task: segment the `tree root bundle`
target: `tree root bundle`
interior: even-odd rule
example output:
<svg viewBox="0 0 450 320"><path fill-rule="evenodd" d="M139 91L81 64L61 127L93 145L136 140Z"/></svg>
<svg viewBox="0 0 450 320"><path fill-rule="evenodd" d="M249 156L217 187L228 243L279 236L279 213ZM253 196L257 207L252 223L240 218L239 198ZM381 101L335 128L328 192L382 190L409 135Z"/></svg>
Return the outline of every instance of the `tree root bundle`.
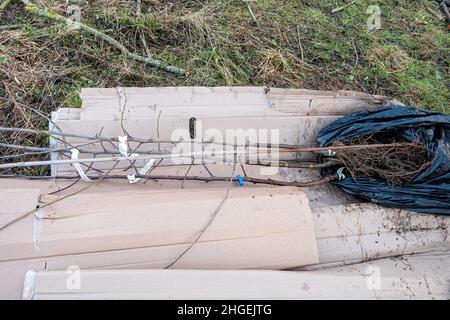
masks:
<svg viewBox="0 0 450 320"><path fill-rule="evenodd" d="M421 171L432 163L427 156L427 148L422 144L418 144L402 145L400 139L392 138L376 137L372 135L345 143L345 145L361 145L378 144L382 143L384 144L401 143L397 146L390 146L374 148L360 149L350 149L341 151L337 154L337 158L342 161L351 176L355 179L359 177L367 177L380 179L392 186L399 186L407 184ZM333 145L344 145L340 142Z"/></svg>

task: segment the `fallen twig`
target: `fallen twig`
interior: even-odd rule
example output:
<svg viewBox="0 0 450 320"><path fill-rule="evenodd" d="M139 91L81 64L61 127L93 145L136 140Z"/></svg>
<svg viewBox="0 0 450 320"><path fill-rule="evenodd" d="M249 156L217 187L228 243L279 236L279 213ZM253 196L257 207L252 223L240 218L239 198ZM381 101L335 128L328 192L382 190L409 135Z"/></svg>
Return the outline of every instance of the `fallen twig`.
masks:
<svg viewBox="0 0 450 320"><path fill-rule="evenodd" d="M19 29L23 26L19 24L14 24L12 25L4 25L0 26L0 31L8 30L12 30Z"/></svg>
<svg viewBox="0 0 450 320"><path fill-rule="evenodd" d="M258 27L259 27L259 24L255 15L250 5L250 4L247 3L247 7L250 14L253 20Z"/></svg>
<svg viewBox="0 0 450 320"><path fill-rule="evenodd" d="M0 18L2 17L3 13L8 6L12 3L12 0L4 0L0 5Z"/></svg>
<svg viewBox="0 0 450 320"><path fill-rule="evenodd" d="M356 0L352 0L354 1L350 1L350 2L343 5L332 10L332 13L336 13L343 10L349 6L354 4L358 1Z"/></svg>
<svg viewBox="0 0 450 320"><path fill-rule="evenodd" d="M186 74L184 70L175 66L171 66L164 62L160 60L154 59L150 57L144 57L136 53L131 52L118 41L102 32L98 30L80 22L76 22L77 26L82 30L87 33L92 35L97 38L101 39L106 42L113 46L119 50L125 55L130 58L147 64L153 67L158 68L167 72L183 75ZM30 1L28 0L20 0L25 6L25 10L31 13L60 23L71 24L75 23L74 21L49 10L44 9L40 8Z"/></svg>

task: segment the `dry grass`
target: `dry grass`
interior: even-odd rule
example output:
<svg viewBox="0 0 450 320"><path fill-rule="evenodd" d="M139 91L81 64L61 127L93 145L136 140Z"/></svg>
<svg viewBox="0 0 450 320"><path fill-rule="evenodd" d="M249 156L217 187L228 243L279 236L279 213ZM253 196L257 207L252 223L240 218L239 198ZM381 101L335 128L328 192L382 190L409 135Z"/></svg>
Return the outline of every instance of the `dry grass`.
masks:
<svg viewBox="0 0 450 320"><path fill-rule="evenodd" d="M368 57L368 59L376 63L388 74L396 73L404 71L413 61L404 51L395 46L386 46L382 47L377 47L370 50Z"/></svg>
<svg viewBox="0 0 450 320"><path fill-rule="evenodd" d="M294 86L300 82L302 82L304 78L304 73L301 72L306 68L300 59L293 54L288 52L283 53L275 49L265 49L258 56L261 62L257 67L257 75L262 81L268 85L272 85L274 80L285 82L285 86Z"/></svg>
<svg viewBox="0 0 450 320"><path fill-rule="evenodd" d="M70 77L72 73L76 72L76 67L64 59L64 55L55 44L55 39L47 39L44 46L39 42L31 41L21 30L15 31L5 31L0 34L0 48L8 62L0 64L0 89L4 94L0 101L0 108L2 116L2 126L37 129L46 127L48 123L48 116L55 106L45 105L46 97L40 97L43 104L35 105L30 100L39 92L52 91L52 83ZM47 140L38 136L19 133L3 134L1 136L1 142L29 146L41 146L47 144ZM1 155L3 161L8 160L7 156L16 156L19 151L12 149L3 149ZM42 158L34 156L25 157L29 160Z"/></svg>

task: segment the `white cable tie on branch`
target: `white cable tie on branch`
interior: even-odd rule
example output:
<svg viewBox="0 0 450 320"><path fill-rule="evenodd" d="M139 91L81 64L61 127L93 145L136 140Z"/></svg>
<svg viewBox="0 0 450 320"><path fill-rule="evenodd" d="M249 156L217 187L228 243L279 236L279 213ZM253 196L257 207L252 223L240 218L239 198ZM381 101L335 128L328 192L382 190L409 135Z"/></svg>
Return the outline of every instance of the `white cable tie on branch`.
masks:
<svg viewBox="0 0 450 320"><path fill-rule="evenodd" d="M137 157L140 155L135 153L131 154L128 153L128 137L126 136L118 136L119 145L118 146L120 154L124 157L129 158Z"/></svg>
<svg viewBox="0 0 450 320"><path fill-rule="evenodd" d="M154 164L156 160L154 159L152 159L148 161L144 167L139 170L139 174L142 175L146 175L150 169L151 169ZM132 184L137 182L141 180L141 178L136 178L135 174L131 175L127 175L129 183Z"/></svg>
<svg viewBox="0 0 450 320"><path fill-rule="evenodd" d="M119 151L122 156L126 157L130 156L128 154L128 146L127 142L128 140L127 136L118 136L119 146L118 144Z"/></svg>
<svg viewBox="0 0 450 320"><path fill-rule="evenodd" d="M86 182L92 182L92 181L84 172L79 162L75 162L77 163L73 163L72 165L76 170L82 180ZM79 150L77 149L71 149L71 159L75 160L78 159L79 159Z"/></svg>

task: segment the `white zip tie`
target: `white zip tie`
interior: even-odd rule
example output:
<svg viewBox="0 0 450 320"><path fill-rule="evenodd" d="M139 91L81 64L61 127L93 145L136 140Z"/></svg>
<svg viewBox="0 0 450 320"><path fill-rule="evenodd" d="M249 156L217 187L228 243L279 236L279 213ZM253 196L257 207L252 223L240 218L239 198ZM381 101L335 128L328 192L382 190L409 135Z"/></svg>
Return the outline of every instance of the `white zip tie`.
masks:
<svg viewBox="0 0 450 320"><path fill-rule="evenodd" d="M128 154L128 140L127 136L118 136L119 144L118 149L119 147L119 151L122 156L128 158L137 157L140 155L135 153L131 154Z"/></svg>
<svg viewBox="0 0 450 320"><path fill-rule="evenodd" d="M148 161L144 167L139 170L139 174L142 175L146 175L150 169L151 169L154 164L156 160L157 159L152 159ZM128 175L127 177L130 184L136 183L137 182L141 180L141 178L136 178L135 174L131 175Z"/></svg>
<svg viewBox="0 0 450 320"><path fill-rule="evenodd" d="M128 151L127 136L118 136L119 145L118 146L120 154L125 157L128 157Z"/></svg>
<svg viewBox="0 0 450 320"><path fill-rule="evenodd" d="M128 151L127 136L118 136L119 145L118 146L120 154L124 157L130 158L139 156L139 154L128 154ZM127 177L130 184L138 182L140 179L135 177L135 174L131 175L128 175ZM143 167L139 172L140 174L144 174L147 172L143 173L141 171L147 167L148 163L147 164L147 165ZM149 163L153 161L147 170L148 171L153 164L154 160L150 160Z"/></svg>
<svg viewBox="0 0 450 320"><path fill-rule="evenodd" d="M43 226L42 214L42 210L41 208L37 208L34 215L35 215L34 224L33 240L35 248L38 250L39 250L39 246L40 236Z"/></svg>
<svg viewBox="0 0 450 320"><path fill-rule="evenodd" d="M76 170L79 175L83 181L87 182L91 182L92 180L86 175L81 167L80 163L76 162L78 163L73 163L72 165ZM75 160L79 158L79 150L74 148L75 149L71 149L71 159L75 159Z"/></svg>
<svg viewBox="0 0 450 320"><path fill-rule="evenodd" d="M339 181L342 180L344 180L346 177L344 173L343 172L345 169L345 167L341 167L341 168L337 170L338 178L339 176Z"/></svg>

